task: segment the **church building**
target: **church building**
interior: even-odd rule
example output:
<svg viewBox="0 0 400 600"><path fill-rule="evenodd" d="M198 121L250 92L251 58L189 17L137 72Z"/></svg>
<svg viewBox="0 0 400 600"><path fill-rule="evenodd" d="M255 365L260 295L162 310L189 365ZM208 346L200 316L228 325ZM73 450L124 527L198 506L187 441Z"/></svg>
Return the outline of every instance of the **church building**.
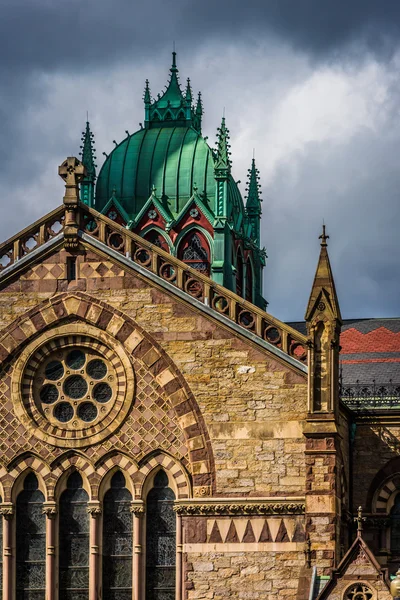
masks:
<svg viewBox="0 0 400 600"><path fill-rule="evenodd" d="M214 150L202 134L203 106L201 95L194 96L189 79L181 88L174 51L167 90L153 98L148 80L145 85L143 124L114 147L97 173L93 134L87 121L79 158L70 155L58 168L65 187L54 210L0 245L0 583L2 600L312 600L390 600L390 582L400 565L400 319L342 319L328 252L328 235L323 226L318 248L316 232L315 276L303 322L285 323L265 311L268 304L262 286L266 254L260 243L261 195L256 161L250 159L245 199L233 177L228 127L223 117ZM391 584L400 591L400 579Z"/></svg>

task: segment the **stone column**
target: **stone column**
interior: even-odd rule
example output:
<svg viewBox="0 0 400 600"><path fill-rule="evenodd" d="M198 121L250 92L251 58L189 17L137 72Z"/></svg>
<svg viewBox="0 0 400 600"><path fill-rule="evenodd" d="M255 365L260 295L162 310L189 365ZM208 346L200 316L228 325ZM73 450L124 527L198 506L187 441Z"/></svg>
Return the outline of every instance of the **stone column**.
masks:
<svg viewBox="0 0 400 600"><path fill-rule="evenodd" d="M56 581L55 560L55 519L57 512L56 502L45 502L43 508L43 512L46 516L46 600L55 600L55 585Z"/></svg>
<svg viewBox="0 0 400 600"><path fill-rule="evenodd" d="M132 584L133 600L141 600L142 596L144 574L142 574L142 523L145 511L144 504L141 502L132 502L131 507L131 512L133 515L133 554L132 577Z"/></svg>
<svg viewBox="0 0 400 600"><path fill-rule="evenodd" d="M13 596L13 563L12 540L12 532L14 509L12 503L3 503L0 509L0 513L3 517L4 558L3 561L3 600L12 600Z"/></svg>
<svg viewBox="0 0 400 600"><path fill-rule="evenodd" d="M89 543L90 547L89 568L89 600L98 600L99 564L99 518L101 514L100 502L89 502L87 510L90 517L90 534Z"/></svg>
<svg viewBox="0 0 400 600"><path fill-rule="evenodd" d="M182 518L180 514L177 514L176 517L176 594L175 596L176 600L182 600L182 552L183 548L182 541Z"/></svg>

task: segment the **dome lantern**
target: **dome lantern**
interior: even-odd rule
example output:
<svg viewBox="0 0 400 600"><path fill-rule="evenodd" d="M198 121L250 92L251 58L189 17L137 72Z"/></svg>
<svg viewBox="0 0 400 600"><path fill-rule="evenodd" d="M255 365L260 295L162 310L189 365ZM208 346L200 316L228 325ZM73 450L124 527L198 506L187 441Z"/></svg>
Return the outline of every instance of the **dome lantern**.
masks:
<svg viewBox="0 0 400 600"><path fill-rule="evenodd" d="M192 105L192 93L189 78L185 92L183 93L179 82L178 69L176 63L176 52L172 52L172 65L170 69L170 78L168 84L164 93L158 95L157 99L151 102L148 79L146 80L145 95L144 99L145 105L145 129L155 128L183 126L192 127L200 133L201 129L201 115Z"/></svg>

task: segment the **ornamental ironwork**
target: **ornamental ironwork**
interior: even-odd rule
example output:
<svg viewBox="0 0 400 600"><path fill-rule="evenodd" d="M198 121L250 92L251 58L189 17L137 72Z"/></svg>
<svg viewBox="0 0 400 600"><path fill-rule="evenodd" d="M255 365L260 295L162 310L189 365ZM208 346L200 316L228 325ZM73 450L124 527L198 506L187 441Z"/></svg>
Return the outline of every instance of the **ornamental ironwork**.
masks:
<svg viewBox="0 0 400 600"><path fill-rule="evenodd" d="M391 380L387 383L377 383L374 379L371 383L362 383L358 381L353 384L344 384L341 382L339 391L341 399L346 406L352 410L359 412L370 410L400 409L400 383L395 383Z"/></svg>

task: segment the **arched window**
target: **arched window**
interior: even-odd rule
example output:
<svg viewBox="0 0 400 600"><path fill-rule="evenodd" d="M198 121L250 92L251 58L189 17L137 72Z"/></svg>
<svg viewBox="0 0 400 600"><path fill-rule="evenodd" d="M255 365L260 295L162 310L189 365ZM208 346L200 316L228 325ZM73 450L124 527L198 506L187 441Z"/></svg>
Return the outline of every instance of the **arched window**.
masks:
<svg viewBox="0 0 400 600"><path fill-rule="evenodd" d="M156 230L153 229L149 231L144 235L144 239L145 239L151 243L167 252L170 252L170 248L164 236Z"/></svg>
<svg viewBox="0 0 400 600"><path fill-rule="evenodd" d="M45 597L46 578L45 574L46 560L46 518L43 512L44 495L38 488L38 480L34 473L30 473L25 477L23 490L18 494L16 505L16 600L27 600Z"/></svg>
<svg viewBox="0 0 400 600"><path fill-rule="evenodd" d="M88 494L83 488L82 478L79 473L75 471L69 477L67 481L67 488L62 494L60 499L59 520L59 600L87 600L89 591L89 516L87 510Z"/></svg>
<svg viewBox="0 0 400 600"><path fill-rule="evenodd" d="M392 555L396 556L400 556L400 492L396 497L393 507L390 514L390 521L391 541L390 550Z"/></svg>
<svg viewBox="0 0 400 600"><path fill-rule="evenodd" d="M132 516L130 509L132 498L131 494L125 486L125 479L121 471L116 471L111 480L111 487L104 496L103 509L103 598L109 600L132 600L132 595Z"/></svg>
<svg viewBox="0 0 400 600"><path fill-rule="evenodd" d="M210 261L209 252L209 248L204 236L198 232L192 230L182 241L179 248L179 258L193 268L207 275L209 274Z"/></svg>
<svg viewBox="0 0 400 600"><path fill-rule="evenodd" d="M168 486L168 478L164 470L159 470L154 479L154 488L148 493L146 512L147 517L146 526L146 600L175 600L176 540L176 518L173 508L175 494Z"/></svg>
<svg viewBox="0 0 400 600"><path fill-rule="evenodd" d="M245 297L249 302L253 302L253 274L252 265L250 260L247 260L246 265L246 292Z"/></svg>
<svg viewBox="0 0 400 600"><path fill-rule="evenodd" d="M236 293L240 296L244 295L243 294L243 258L242 253L240 248L238 248L236 260Z"/></svg>

